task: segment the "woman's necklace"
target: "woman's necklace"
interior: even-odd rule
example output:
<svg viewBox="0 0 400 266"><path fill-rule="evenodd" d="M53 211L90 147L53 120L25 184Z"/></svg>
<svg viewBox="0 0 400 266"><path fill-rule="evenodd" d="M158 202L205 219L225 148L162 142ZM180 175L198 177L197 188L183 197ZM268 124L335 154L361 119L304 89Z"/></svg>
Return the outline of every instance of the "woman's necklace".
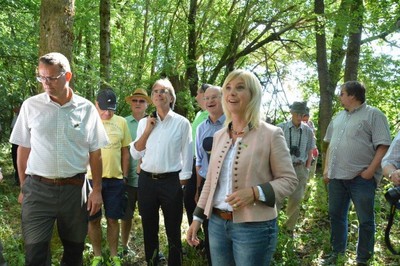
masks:
<svg viewBox="0 0 400 266"><path fill-rule="evenodd" d="M229 128L232 133L232 134L237 135L235 136L241 135L245 133L245 128L246 130L247 126L241 131L238 131L240 132L234 130L233 127L232 123L230 123L229 126Z"/></svg>
<svg viewBox="0 0 400 266"><path fill-rule="evenodd" d="M245 133L245 131L243 130L239 132L235 131L232 126L231 131L234 135L241 135Z"/></svg>

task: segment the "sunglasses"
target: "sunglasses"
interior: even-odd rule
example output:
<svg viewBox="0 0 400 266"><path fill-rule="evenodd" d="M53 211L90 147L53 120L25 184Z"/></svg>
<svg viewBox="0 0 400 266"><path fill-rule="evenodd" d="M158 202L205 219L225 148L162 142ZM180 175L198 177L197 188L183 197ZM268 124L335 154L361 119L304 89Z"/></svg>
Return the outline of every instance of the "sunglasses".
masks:
<svg viewBox="0 0 400 266"><path fill-rule="evenodd" d="M146 101L142 99L132 99L132 102L137 103L145 103Z"/></svg>

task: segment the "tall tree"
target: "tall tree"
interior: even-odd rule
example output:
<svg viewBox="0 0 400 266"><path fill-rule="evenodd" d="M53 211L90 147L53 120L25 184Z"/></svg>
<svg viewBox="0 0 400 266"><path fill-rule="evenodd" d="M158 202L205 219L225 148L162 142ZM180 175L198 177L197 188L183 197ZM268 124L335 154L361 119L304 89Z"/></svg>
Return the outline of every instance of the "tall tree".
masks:
<svg viewBox="0 0 400 266"><path fill-rule="evenodd" d="M111 79L111 37L110 22L111 10L110 12L111 5L110 0L101 0L100 3L99 13L100 19L100 77L102 81L100 85L100 88L107 86Z"/></svg>
<svg viewBox="0 0 400 266"><path fill-rule="evenodd" d="M39 56L43 55L50 52L59 52L63 54L72 62L72 54L74 37L73 28L75 12L74 5L75 0L61 0L57 1L51 0L42 0L40 7L40 28L39 51Z"/></svg>
<svg viewBox="0 0 400 266"><path fill-rule="evenodd" d="M196 24L197 4L197 0L190 0L190 5L188 19L188 53L186 65L186 78L188 82L190 91L191 91L192 95L195 95L197 90L198 77L197 68L196 48L197 44Z"/></svg>

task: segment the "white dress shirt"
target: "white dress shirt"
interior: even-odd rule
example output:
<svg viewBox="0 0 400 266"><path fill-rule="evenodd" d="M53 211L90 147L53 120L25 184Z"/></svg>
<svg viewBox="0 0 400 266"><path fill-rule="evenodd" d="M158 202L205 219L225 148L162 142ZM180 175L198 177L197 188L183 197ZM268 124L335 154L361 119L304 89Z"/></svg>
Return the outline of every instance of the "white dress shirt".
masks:
<svg viewBox="0 0 400 266"><path fill-rule="evenodd" d="M94 105L89 101L80 96L74 94L69 102L61 106L57 103L52 101L47 93L41 93L26 100L23 104L10 138L10 142L31 149L27 164L26 174L38 175L51 178L71 177L77 174L86 172L87 166L89 162L89 152L95 151L108 144L108 138L98 113Z"/></svg>
<svg viewBox="0 0 400 266"><path fill-rule="evenodd" d="M131 145L130 151L132 156L135 160L142 158L141 169L148 172L160 174L162 173L175 172L181 170L179 174L180 180L190 179L192 174L193 152L191 126L188 120L184 117L170 110L162 122L158 116L156 125L147 139L146 149L141 151L136 151L134 144L142 135L146 127L147 122L147 118L144 118L139 121L136 140Z"/></svg>

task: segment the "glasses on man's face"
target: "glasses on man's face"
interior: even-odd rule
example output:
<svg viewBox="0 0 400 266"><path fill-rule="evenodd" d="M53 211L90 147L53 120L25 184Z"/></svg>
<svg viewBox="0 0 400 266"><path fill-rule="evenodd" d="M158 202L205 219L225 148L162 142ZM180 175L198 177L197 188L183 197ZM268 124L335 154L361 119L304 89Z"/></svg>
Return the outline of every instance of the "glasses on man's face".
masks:
<svg viewBox="0 0 400 266"><path fill-rule="evenodd" d="M169 92L168 89L156 89L151 92L152 95L157 94L163 94L161 95L166 94Z"/></svg>
<svg viewBox="0 0 400 266"><path fill-rule="evenodd" d="M217 95L213 95L215 96L208 97L204 97L203 100L206 101L212 101L217 99L221 97Z"/></svg>
<svg viewBox="0 0 400 266"><path fill-rule="evenodd" d="M145 100L141 99L132 99L132 102L135 103L142 103L140 104L147 102Z"/></svg>
<svg viewBox="0 0 400 266"><path fill-rule="evenodd" d="M66 74L66 72L62 72L59 76L55 77L50 77L38 76L36 77L37 81L42 83L45 82L53 82L57 80L61 77Z"/></svg>

